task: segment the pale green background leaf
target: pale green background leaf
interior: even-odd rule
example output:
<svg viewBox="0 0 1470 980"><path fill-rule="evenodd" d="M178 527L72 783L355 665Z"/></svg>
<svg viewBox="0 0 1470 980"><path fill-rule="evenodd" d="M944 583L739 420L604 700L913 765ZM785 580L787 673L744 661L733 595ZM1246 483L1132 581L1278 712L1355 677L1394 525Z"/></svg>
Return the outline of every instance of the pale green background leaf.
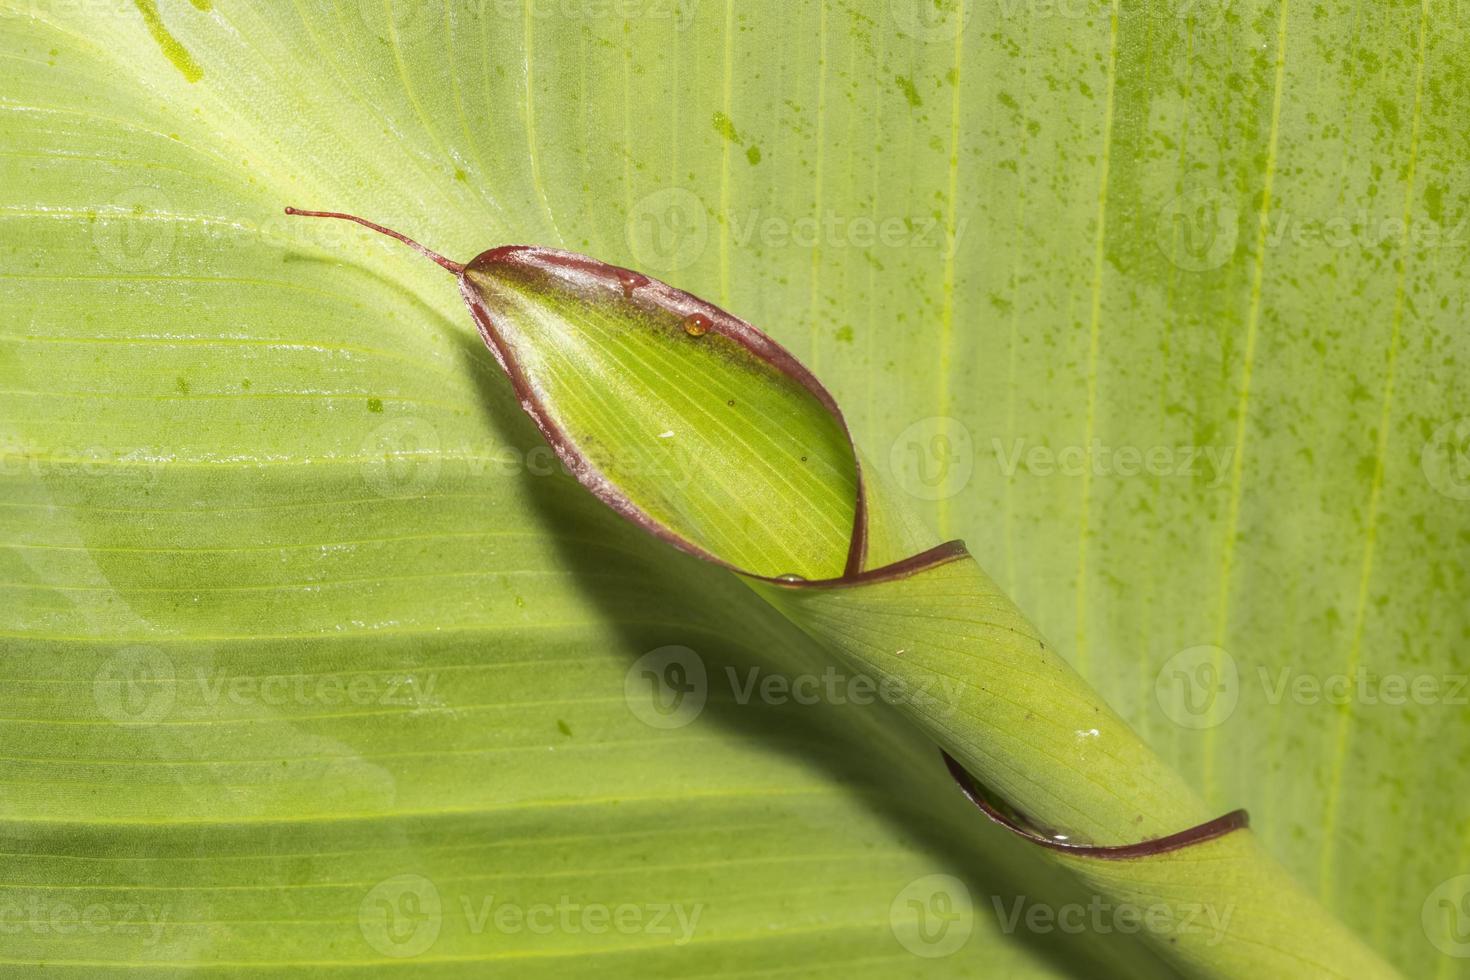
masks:
<svg viewBox="0 0 1470 980"><path fill-rule="evenodd" d="M945 535L960 536L1070 660L1221 810L1247 805L1264 845L1409 976L1465 976L1470 824L1465 801L1470 475L1466 469L1466 39L1457 5L1164 1L1125 8L1027 0L786 4L705 0L278 4L0 0L0 277L0 535L5 739L0 824L8 970L105 976L111 963L186 965L456 975L469 963L564 976L572 961L626 974L1141 975L1151 961L1127 936L1004 930L991 897L1054 908L1089 898L963 806L928 746L887 708L736 703L724 668L821 672L816 653L740 585L637 534L552 470L442 271L367 231L284 218L283 204L359 211L460 260L498 243L554 244L641 269L726 306L790 346L833 388L865 450ZM493 904L700 905L691 943L649 929L510 931L476 918ZM671 645L693 649L710 678L704 711L672 729L639 692L641 657ZM1312 682L1363 670L1437 685L1403 705L1275 693L1283 670ZM905 910L960 893L973 899L966 946L940 957ZM99 930L58 934L51 917L102 903ZM161 933L122 929L120 904L167 915ZM1074 476L1077 453L1095 440L1112 461ZM1120 448L1157 462L1133 476Z"/></svg>

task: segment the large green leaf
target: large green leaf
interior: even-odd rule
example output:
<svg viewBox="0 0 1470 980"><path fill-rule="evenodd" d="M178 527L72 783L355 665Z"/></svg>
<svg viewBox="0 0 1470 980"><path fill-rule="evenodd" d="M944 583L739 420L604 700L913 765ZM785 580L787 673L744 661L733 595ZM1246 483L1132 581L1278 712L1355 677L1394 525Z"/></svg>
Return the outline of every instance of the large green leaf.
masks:
<svg viewBox="0 0 1470 980"><path fill-rule="evenodd" d="M51 4L1 0L5 316L0 337L5 704L1 961L95 976L122 962L215 969L462 971L467 961L562 974L576 955L609 972L1018 973L1156 969L1128 936L1008 924L1014 902L1056 910L1092 898L966 810L928 743L883 706L739 703L747 671L821 674L823 656L739 584L622 524L555 469L438 270L356 230L283 218L284 203L364 212L459 258L515 241L563 246L660 275L757 323L806 359L839 398L859 441L946 535L959 535L1068 657L1219 810L1248 805L1263 844L1351 926L1410 975L1464 973L1459 915L1470 872L1470 824L1456 780L1470 756L1463 690L1470 507L1463 469L1465 98L1463 29L1439 8L1162 3L1130 11L1078 5L634 3ZM1363 672L1426 681L1402 705L1354 694L1341 705L1289 684ZM622 928L496 926L495 908L629 907ZM657 713L644 686L672 662L706 671L705 709ZM962 916L932 945L909 903ZM677 919L649 925L664 904L699 917L686 944ZM120 923L128 908L164 921L160 931ZM1214 706L1178 698L1213 676ZM1070 466L1094 440L1110 461Z"/></svg>

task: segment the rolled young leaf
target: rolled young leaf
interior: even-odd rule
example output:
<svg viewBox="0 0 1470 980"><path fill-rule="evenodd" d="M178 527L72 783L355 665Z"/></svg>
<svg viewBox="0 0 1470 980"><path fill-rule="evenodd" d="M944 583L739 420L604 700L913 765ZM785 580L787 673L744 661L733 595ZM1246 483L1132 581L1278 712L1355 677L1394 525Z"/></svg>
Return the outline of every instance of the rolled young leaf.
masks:
<svg viewBox="0 0 1470 980"><path fill-rule="evenodd" d="M1287 877L1236 817L1213 822L1198 797L1046 642L959 543L927 541L895 501L867 478L837 402L795 358L751 325L690 294L639 274L572 253L520 245L493 248L462 266L363 219L330 212L291 212L357 220L410 244L456 275L475 320L526 410L571 472L612 509L687 552L729 568L832 653L903 697L891 699L949 755L964 790L991 815L1061 860L1110 901L1168 915L1171 929L1139 928L1177 962L1201 976L1394 976L1390 968Z"/></svg>
<svg viewBox="0 0 1470 980"><path fill-rule="evenodd" d="M762 576L834 577L857 567L861 559L862 502L857 462L845 424L831 397L795 359L751 326L695 297L635 273L550 248L506 247L485 252L465 267L460 284L481 332L511 379L521 403L570 470L601 499L648 530L702 557Z"/></svg>

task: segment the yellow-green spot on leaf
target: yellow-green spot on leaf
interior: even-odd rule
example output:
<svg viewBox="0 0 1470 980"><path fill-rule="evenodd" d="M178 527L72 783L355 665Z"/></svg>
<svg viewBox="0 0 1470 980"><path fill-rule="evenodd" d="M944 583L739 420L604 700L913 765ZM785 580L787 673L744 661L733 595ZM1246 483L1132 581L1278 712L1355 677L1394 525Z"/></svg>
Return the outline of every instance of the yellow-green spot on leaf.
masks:
<svg viewBox="0 0 1470 980"><path fill-rule="evenodd" d="M922 105L922 99L913 81L905 76L896 76L895 81L911 106L918 107Z"/></svg>
<svg viewBox="0 0 1470 980"><path fill-rule="evenodd" d="M367 399L367 408L370 413L383 413L383 404L381 398L371 397Z"/></svg>
<svg viewBox="0 0 1470 980"><path fill-rule="evenodd" d="M852 343L854 338L854 332L851 326L845 326L839 328L835 334L835 338L838 342L847 343Z"/></svg>
<svg viewBox="0 0 1470 980"><path fill-rule="evenodd" d="M190 385L186 378L179 376L176 379L176 387L180 394L187 396L190 392Z"/></svg>
<svg viewBox="0 0 1470 980"><path fill-rule="evenodd" d="M564 736L571 736L572 732L566 721L558 719L557 724L558 729Z"/></svg>
<svg viewBox="0 0 1470 980"><path fill-rule="evenodd" d="M760 163L762 156L759 147L753 145L747 149L746 157L751 165L756 165Z"/></svg>
<svg viewBox="0 0 1470 980"><path fill-rule="evenodd" d="M1430 180L1425 186L1424 193L1424 204L1426 212L1431 221L1437 224L1443 224L1443 205L1444 187Z"/></svg>
<svg viewBox="0 0 1470 980"><path fill-rule="evenodd" d="M180 71L188 82L193 83L199 81L203 76L203 69L183 46L168 30L161 18L155 0L133 0L134 4L142 15L151 35L169 61ZM194 0L194 6L202 10L209 9L209 0Z"/></svg>
<svg viewBox="0 0 1470 980"><path fill-rule="evenodd" d="M454 172L454 179L459 182L467 182L467 173L462 169L456 168Z"/></svg>
<svg viewBox="0 0 1470 980"><path fill-rule="evenodd" d="M712 122L714 129L729 141L738 144L742 142L732 120L724 112L716 110L713 114Z"/></svg>

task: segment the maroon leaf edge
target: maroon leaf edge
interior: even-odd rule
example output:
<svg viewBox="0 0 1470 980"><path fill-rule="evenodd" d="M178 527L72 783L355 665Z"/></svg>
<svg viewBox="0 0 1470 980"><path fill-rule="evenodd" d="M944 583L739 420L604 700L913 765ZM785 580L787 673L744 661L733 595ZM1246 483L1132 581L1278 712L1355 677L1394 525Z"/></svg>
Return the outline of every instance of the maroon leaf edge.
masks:
<svg viewBox="0 0 1470 980"><path fill-rule="evenodd" d="M991 802L985 789L964 766L942 748L941 754L948 769L964 796L990 819L1013 833L1043 848L1080 857L1121 860L1149 857L1174 851L1213 840L1249 826L1249 813L1244 809L1237 809L1195 826L1165 836L1123 845L1099 845L1076 843L1045 835L1008 814Z"/></svg>

